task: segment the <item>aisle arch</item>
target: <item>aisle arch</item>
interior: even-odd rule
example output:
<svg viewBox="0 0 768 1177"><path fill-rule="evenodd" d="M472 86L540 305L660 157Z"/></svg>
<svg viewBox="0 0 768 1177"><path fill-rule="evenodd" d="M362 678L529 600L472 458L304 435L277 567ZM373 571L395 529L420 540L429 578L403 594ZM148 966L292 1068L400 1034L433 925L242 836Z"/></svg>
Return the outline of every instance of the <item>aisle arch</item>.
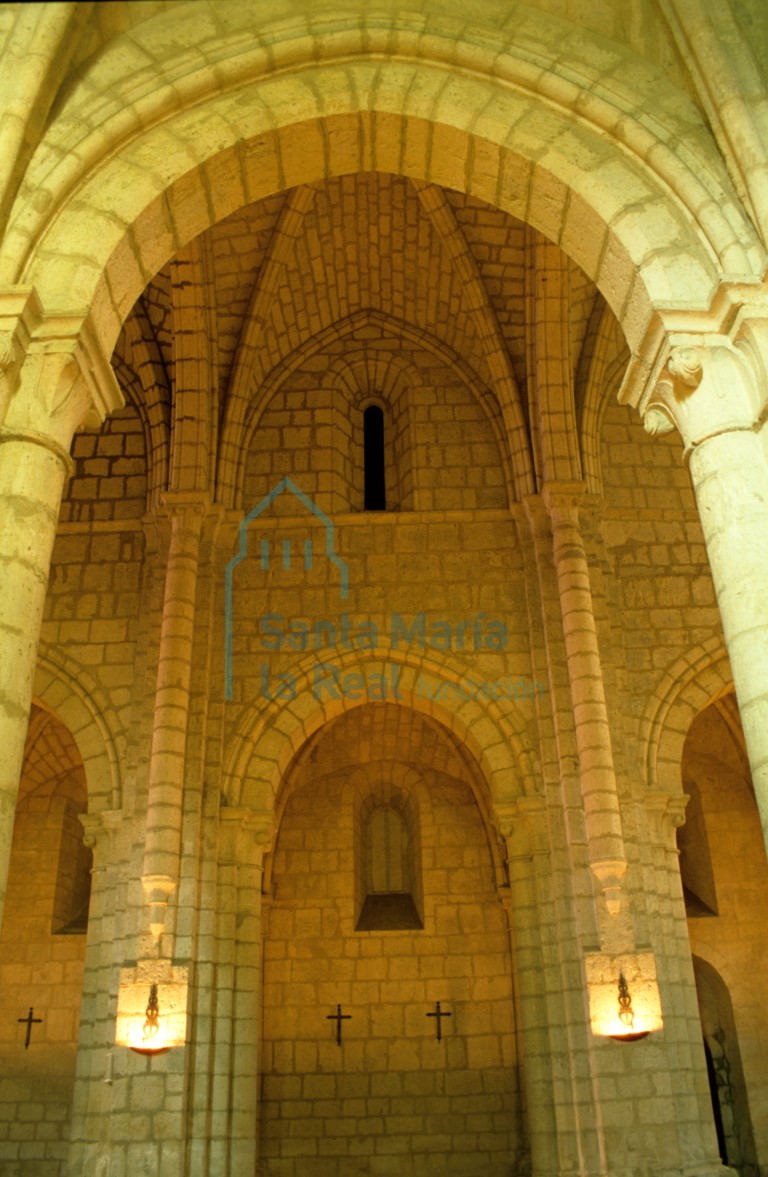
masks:
<svg viewBox="0 0 768 1177"><path fill-rule="evenodd" d="M380 649L342 655L334 659L343 672L389 676L394 665L398 670L398 701L429 717L454 736L457 745L487 783L489 801L491 805L512 803L520 796L532 796L540 794L540 774L536 772L535 756L529 730L534 721L535 700L524 702L532 711L527 724L521 707L514 706L504 713L498 703L484 699L429 699L419 692L418 680L422 676L448 683L471 677L449 659L431 655L417 659ZM358 700L343 696L323 701L316 699L311 688L314 659L305 659L293 672L297 687L294 699L265 701L259 706L245 706L238 717L223 774L224 799L227 805L250 808L261 813L272 813L285 775L297 754L320 728L346 711L370 702L366 697Z"/></svg>
<svg viewBox="0 0 768 1177"><path fill-rule="evenodd" d="M247 28L249 12L225 1L218 6L229 33L198 29L194 65L185 46L170 42L166 61L151 52L153 86L145 85L124 50L185 28L168 13L147 21L107 44L87 75L90 85L69 91L19 190L0 264L0 281L36 286L47 313L90 309L102 347L110 355L123 321L151 277L190 240L243 205L278 191L353 172L377 169L464 191L505 210L559 243L597 285L620 321L631 348L638 345L657 306L708 306L721 280L758 280L764 253L735 195L710 135L692 103L639 58L631 58L631 84L620 79L627 47L602 45L592 53L577 27L539 12L519 15L513 44L501 29L432 15L425 38L423 14L324 14Z"/></svg>
<svg viewBox="0 0 768 1177"><path fill-rule="evenodd" d="M648 702L640 725L640 737L647 789L679 794L682 789L681 771L684 743L692 722L709 703L733 689L732 672L723 640L718 635L690 650L670 666Z"/></svg>
<svg viewBox="0 0 768 1177"><path fill-rule="evenodd" d="M123 790L118 733L120 729L117 717L95 683L85 671L60 651L40 650L33 688L33 700L44 709L52 712L67 726L75 741L83 763L88 794L88 812L121 809Z"/></svg>

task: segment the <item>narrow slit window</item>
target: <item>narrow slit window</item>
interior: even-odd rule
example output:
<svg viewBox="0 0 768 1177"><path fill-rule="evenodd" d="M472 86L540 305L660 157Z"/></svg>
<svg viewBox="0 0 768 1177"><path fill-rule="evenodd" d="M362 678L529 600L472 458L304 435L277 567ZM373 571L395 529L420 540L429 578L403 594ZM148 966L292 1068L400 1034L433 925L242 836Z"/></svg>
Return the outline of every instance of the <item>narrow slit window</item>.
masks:
<svg viewBox="0 0 768 1177"><path fill-rule="evenodd" d="M364 440L364 510L369 511L382 511L386 509L384 444L384 413L378 405L370 405L365 409L363 418Z"/></svg>
<svg viewBox="0 0 768 1177"><path fill-rule="evenodd" d="M414 858L413 832L405 815L391 804L377 805L368 813L363 830L363 846L364 900L356 927L356 931L389 930L420 930L424 926L413 895L416 879L416 869Z"/></svg>

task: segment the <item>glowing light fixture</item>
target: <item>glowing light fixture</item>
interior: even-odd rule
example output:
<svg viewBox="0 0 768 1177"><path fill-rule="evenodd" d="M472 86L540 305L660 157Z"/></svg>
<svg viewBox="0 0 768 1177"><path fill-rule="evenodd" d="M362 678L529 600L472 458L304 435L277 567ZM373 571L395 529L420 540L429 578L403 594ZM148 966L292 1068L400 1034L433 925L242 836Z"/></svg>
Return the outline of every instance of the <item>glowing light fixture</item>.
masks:
<svg viewBox="0 0 768 1177"><path fill-rule="evenodd" d="M585 966L591 1030L597 1036L626 1042L637 1041L664 1027L654 956L648 949L620 954L594 953L586 955Z"/></svg>
<svg viewBox="0 0 768 1177"><path fill-rule="evenodd" d="M619 1008L618 1019L626 1031L620 1033L613 1033L609 1036L618 1041L627 1042L639 1040L646 1037L651 1030L634 1031L635 1017L631 1001L631 997L623 971L619 975L618 990L618 1004Z"/></svg>
<svg viewBox="0 0 768 1177"><path fill-rule="evenodd" d="M175 1047L184 1046L186 1037L187 1003L187 984L186 969L175 968L168 962L151 962L150 966L140 964L137 969L122 969L118 998L115 1044L127 1047L136 1053L148 1056L163 1054Z"/></svg>
<svg viewBox="0 0 768 1177"><path fill-rule="evenodd" d="M164 1038L160 1036L159 1008L157 984L153 983L150 988L149 998L145 1013L146 1017L142 1030L142 1046L133 1045L129 1047L137 1053L153 1055L167 1052L171 1047L164 1044Z"/></svg>

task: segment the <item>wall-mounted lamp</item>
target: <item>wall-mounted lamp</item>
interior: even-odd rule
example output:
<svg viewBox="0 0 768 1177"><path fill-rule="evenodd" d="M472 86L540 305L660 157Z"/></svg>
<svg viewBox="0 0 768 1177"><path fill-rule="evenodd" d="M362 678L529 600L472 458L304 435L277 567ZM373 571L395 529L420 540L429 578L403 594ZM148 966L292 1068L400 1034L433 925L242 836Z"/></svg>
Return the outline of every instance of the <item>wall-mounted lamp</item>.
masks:
<svg viewBox="0 0 768 1177"><path fill-rule="evenodd" d="M650 1030L635 1031L634 1027L635 1021L635 1015L632 1007L631 998L624 974L622 971L619 975L618 988L618 1020L625 1029L620 1033L613 1033L608 1036L618 1041L625 1042L635 1041L644 1038L649 1034Z"/></svg>
<svg viewBox="0 0 768 1177"><path fill-rule="evenodd" d="M160 1032L158 990L156 982L151 984L148 1003L145 1012L146 1017L142 1030L142 1046L130 1045L130 1049L141 1054L152 1055L164 1053L170 1050L170 1046L165 1044L165 1040Z"/></svg>
<svg viewBox="0 0 768 1177"><path fill-rule="evenodd" d="M605 953L588 954L585 959L585 967L591 1028L594 1035L623 1042L636 1041L664 1028L654 955L648 950L613 955Z"/></svg>
<svg viewBox="0 0 768 1177"><path fill-rule="evenodd" d="M167 961L140 963L135 969L122 969L118 998L116 1033L116 1044L127 1047L136 1053L149 1056L163 1054L175 1047L184 1046L186 1037L187 1003L188 990L186 969L174 967Z"/></svg>

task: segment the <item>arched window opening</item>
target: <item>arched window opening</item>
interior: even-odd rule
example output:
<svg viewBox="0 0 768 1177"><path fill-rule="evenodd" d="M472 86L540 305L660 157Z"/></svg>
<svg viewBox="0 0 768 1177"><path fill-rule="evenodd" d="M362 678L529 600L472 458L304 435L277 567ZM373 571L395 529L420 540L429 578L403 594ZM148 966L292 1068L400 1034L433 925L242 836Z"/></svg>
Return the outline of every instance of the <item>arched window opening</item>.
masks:
<svg viewBox="0 0 768 1177"><path fill-rule="evenodd" d="M376 804L364 815L362 832L363 902L356 928L357 931L423 929L423 924L415 900L417 876L414 822L399 806L392 804Z"/></svg>
<svg viewBox="0 0 768 1177"><path fill-rule="evenodd" d="M364 510L369 511L382 511L386 508L384 429L384 414L380 406L373 404L364 409L363 420L364 462Z"/></svg>

